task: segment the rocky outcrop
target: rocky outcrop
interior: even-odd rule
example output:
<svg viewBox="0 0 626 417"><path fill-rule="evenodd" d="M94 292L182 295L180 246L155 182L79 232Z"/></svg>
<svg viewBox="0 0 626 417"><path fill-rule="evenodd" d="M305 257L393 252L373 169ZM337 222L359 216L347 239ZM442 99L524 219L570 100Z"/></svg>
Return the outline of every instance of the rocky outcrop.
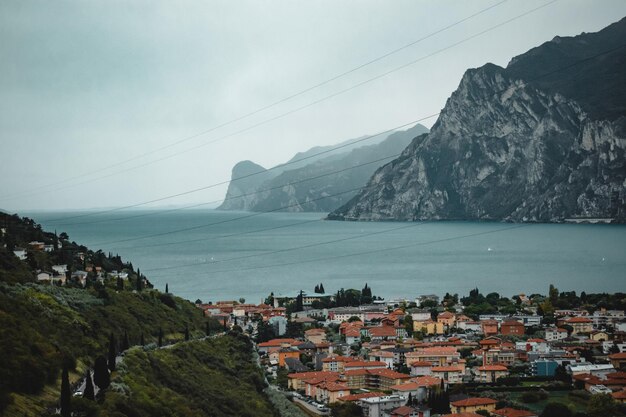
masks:
<svg viewBox="0 0 626 417"><path fill-rule="evenodd" d="M600 46L611 48L610 41L600 42L601 38L626 35L626 20L606 29L610 34L584 34L574 38L559 38L513 60L506 69L490 64L466 72L458 88L450 97L430 133L416 138L400 157L377 170L362 191L344 206L329 215L330 219L359 220L478 219L490 220L554 222L577 217L610 218L624 219L624 193L626 185L626 116L615 109L626 108L626 91L622 67L616 64L623 61L626 47L600 56L604 64L601 72L606 75L604 89L610 91L611 110L599 111L607 105L596 106L598 93L580 98L575 86L593 80L599 68L594 60L584 61L581 68L570 63L582 60L571 51L585 44L589 56L600 53ZM559 62L564 70L557 83L546 85L541 73L556 77Z"/></svg>
<svg viewBox="0 0 626 417"><path fill-rule="evenodd" d="M402 152L414 137L429 130L419 124L407 130L396 132L372 144L364 145L373 142L368 139L361 142L347 141L342 143L341 152L332 152L332 147L319 147L298 154L286 164L267 170L260 166L248 161L238 163L233 170L233 176L225 200L219 209L228 210L310 212L326 212L336 209L353 197L364 185L377 168ZM247 175L255 170L259 175Z"/></svg>

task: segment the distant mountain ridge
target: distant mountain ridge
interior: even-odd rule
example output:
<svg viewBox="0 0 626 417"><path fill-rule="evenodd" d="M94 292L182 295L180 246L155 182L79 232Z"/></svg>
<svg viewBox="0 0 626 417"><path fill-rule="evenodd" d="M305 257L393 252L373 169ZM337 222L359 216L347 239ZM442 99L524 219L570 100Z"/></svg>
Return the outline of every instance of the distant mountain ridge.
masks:
<svg viewBox="0 0 626 417"><path fill-rule="evenodd" d="M333 146L317 147L297 154L286 163L269 170L251 161L242 161L235 165L232 172L232 179L224 201L218 209L223 210L313 212L328 212L340 206L350 199L364 185L375 170L386 161L380 159L399 154L415 137L429 131L423 126L418 124L404 131L395 132L387 136L360 141L363 137L349 140ZM313 156L322 152L327 152L318 156ZM342 147L333 152L338 147Z"/></svg>
<svg viewBox="0 0 626 417"><path fill-rule="evenodd" d="M490 64L466 71L457 90L451 95L430 133L416 138L400 156L377 170L363 189L349 202L329 215L328 219L361 220L470 219L550 222L582 217L609 218L624 222L626 182L626 18L598 32L565 38L558 37L513 59L506 68Z"/></svg>

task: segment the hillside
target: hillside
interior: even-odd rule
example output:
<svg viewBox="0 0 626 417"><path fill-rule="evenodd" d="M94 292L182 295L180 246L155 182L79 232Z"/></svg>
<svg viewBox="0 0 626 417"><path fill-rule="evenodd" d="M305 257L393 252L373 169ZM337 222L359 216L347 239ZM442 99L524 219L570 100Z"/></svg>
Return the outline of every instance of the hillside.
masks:
<svg viewBox="0 0 626 417"><path fill-rule="evenodd" d="M340 206L356 194L358 188L362 187L377 168L389 159L384 159L398 154L417 136L428 131L424 126L419 124L407 130L396 132L373 143L369 140L359 143L354 143L354 139L335 146L351 145L317 157L311 156L334 149L331 147L320 147L298 154L291 159L288 165L279 165L271 170L267 170L249 161L240 162L233 169L232 178L240 178L255 170L262 174L231 181L225 200L219 209L224 210L313 212L329 211ZM354 191L345 193L348 189Z"/></svg>
<svg viewBox="0 0 626 417"><path fill-rule="evenodd" d="M329 215L329 219L352 220L406 220L451 219L556 222L571 218L607 218L623 222L626 216L624 208L626 169L626 83L623 69L626 62L626 18L597 33L568 38L556 38L513 59L506 69L492 64L466 71L458 88L450 97L430 133L416 138L399 157L377 170L362 191L350 201Z"/></svg>
<svg viewBox="0 0 626 417"><path fill-rule="evenodd" d="M156 349L159 343L166 345L184 340L188 332L191 339L203 337L207 330L216 333L223 327L220 323L204 318L201 310L189 301L151 288L149 281L129 263L125 263L117 256L92 251L69 240L68 236L45 232L30 219L0 213L0 416L52 415L59 402L61 386L61 371L64 366L70 370L70 382L74 383L80 380L99 358L107 358L113 341L114 351L118 354L129 347L136 346L125 353L120 369L112 373L113 380L120 383L99 394L97 403L83 398L72 397L73 409L87 415L157 415L149 405L143 399L161 395L167 383L171 394L181 386L175 397L163 397L161 401L169 402L169 408L160 403L164 415L216 415L203 405L190 414L163 411L170 409L188 409L193 402L195 392L212 393L202 401L207 404L218 399L232 408L234 415L272 415L266 399L260 394L258 370L254 366L248 342L237 336L177 344L170 349ZM66 262L69 271L63 275L50 274L54 283L36 283L38 270L50 271L62 261ZM143 379L141 375L165 370L171 361L181 361L184 356L184 361L175 365L177 373L161 374L155 379ZM124 409L119 401L119 386L124 386L124 393L133 398L133 409ZM27 259L21 260L13 253L25 248ZM84 284L79 280L83 269L88 269ZM239 400L244 392L250 399L250 403ZM192 369L198 375L194 378L188 378ZM248 414L242 413L244 409L256 410Z"/></svg>

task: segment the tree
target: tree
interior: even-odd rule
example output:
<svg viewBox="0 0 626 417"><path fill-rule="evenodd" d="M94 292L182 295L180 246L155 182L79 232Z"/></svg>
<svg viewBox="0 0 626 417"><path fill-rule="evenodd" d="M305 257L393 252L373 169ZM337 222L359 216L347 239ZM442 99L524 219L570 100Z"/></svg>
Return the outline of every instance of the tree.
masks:
<svg viewBox="0 0 626 417"><path fill-rule="evenodd" d="M211 332L210 326L210 322L208 320L206 323L206 328L205 333L206 331L206 336L210 336Z"/></svg>
<svg viewBox="0 0 626 417"><path fill-rule="evenodd" d="M614 399L608 394L596 394L592 395L588 403L588 413L593 417L613 416L617 414L617 405Z"/></svg>
<svg viewBox="0 0 626 417"><path fill-rule="evenodd" d="M245 298L241 297L243 298L239 298L239 300L238 300L240 304L244 304L245 302Z"/></svg>
<svg viewBox="0 0 626 417"><path fill-rule="evenodd" d="M88 371L87 374L85 388L83 395L84 398L91 400L95 400L95 395L94 384L93 386L91 371Z"/></svg>
<svg viewBox="0 0 626 417"><path fill-rule="evenodd" d="M122 291L124 288L124 280L120 277L118 277L116 281L117 290L120 291Z"/></svg>
<svg viewBox="0 0 626 417"><path fill-rule="evenodd" d="M111 332L109 340L108 361L108 367L111 372L115 371L116 367L116 358L117 354L116 349L116 341L114 336Z"/></svg>
<svg viewBox="0 0 626 417"><path fill-rule="evenodd" d="M143 287L143 280L140 274L138 273L136 280L136 290L138 291L142 291Z"/></svg>
<svg viewBox="0 0 626 417"><path fill-rule="evenodd" d="M185 328L184 334L185 338L185 341L189 341L190 339L189 329L187 325Z"/></svg>
<svg viewBox="0 0 626 417"><path fill-rule="evenodd" d="M297 297L296 296L295 307L295 311L303 311L303 292L301 289L300 291Z"/></svg>
<svg viewBox="0 0 626 417"><path fill-rule="evenodd" d="M71 413L71 392L70 388L68 370L67 366L64 366L62 371L61 386L61 395L60 399L61 417L70 417Z"/></svg>
<svg viewBox="0 0 626 417"><path fill-rule="evenodd" d="M163 330L160 326L158 336L158 347L162 347L163 345Z"/></svg>
<svg viewBox="0 0 626 417"><path fill-rule="evenodd" d="M323 285L321 282L320 285L319 290L321 294L325 294L325 290Z"/></svg>
<svg viewBox="0 0 626 417"><path fill-rule="evenodd" d="M145 345L144 333L142 331L140 338L140 345L143 346Z"/></svg>
<svg viewBox="0 0 626 417"><path fill-rule="evenodd" d="M572 417L572 411L565 405L561 403L550 402L546 406L543 411L540 415L540 417Z"/></svg>
<svg viewBox="0 0 626 417"><path fill-rule="evenodd" d="M548 295L550 302L554 305L558 302L559 294L559 292L557 288L552 284L550 284L549 289L549 295Z"/></svg>
<svg viewBox="0 0 626 417"><path fill-rule="evenodd" d="M110 383L110 375L107 363L107 360L103 356L99 356L96 360L94 367L94 374L93 379L95 384L102 390L106 389Z"/></svg>
<svg viewBox="0 0 626 417"><path fill-rule="evenodd" d="M165 293L169 293L168 283L166 283L165 292Z"/></svg>
<svg viewBox="0 0 626 417"><path fill-rule="evenodd" d="M129 339L127 331L125 331L121 343L120 347L120 351L125 351L129 349L130 345Z"/></svg>

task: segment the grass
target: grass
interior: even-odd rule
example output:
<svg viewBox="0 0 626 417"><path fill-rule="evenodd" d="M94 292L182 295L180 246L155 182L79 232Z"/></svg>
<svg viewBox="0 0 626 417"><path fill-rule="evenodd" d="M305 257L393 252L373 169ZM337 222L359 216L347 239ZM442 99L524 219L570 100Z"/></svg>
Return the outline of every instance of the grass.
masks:
<svg viewBox="0 0 626 417"><path fill-rule="evenodd" d="M525 393L521 392L512 392L508 393L510 399L513 401L523 405L532 410L538 413L542 412L546 405L551 402L561 403L567 406L575 412L579 411L584 412L587 408L587 402L575 397L569 396L569 392L565 391L554 391L549 393L549 397L545 400L534 403L525 403L520 400L521 395Z"/></svg>

